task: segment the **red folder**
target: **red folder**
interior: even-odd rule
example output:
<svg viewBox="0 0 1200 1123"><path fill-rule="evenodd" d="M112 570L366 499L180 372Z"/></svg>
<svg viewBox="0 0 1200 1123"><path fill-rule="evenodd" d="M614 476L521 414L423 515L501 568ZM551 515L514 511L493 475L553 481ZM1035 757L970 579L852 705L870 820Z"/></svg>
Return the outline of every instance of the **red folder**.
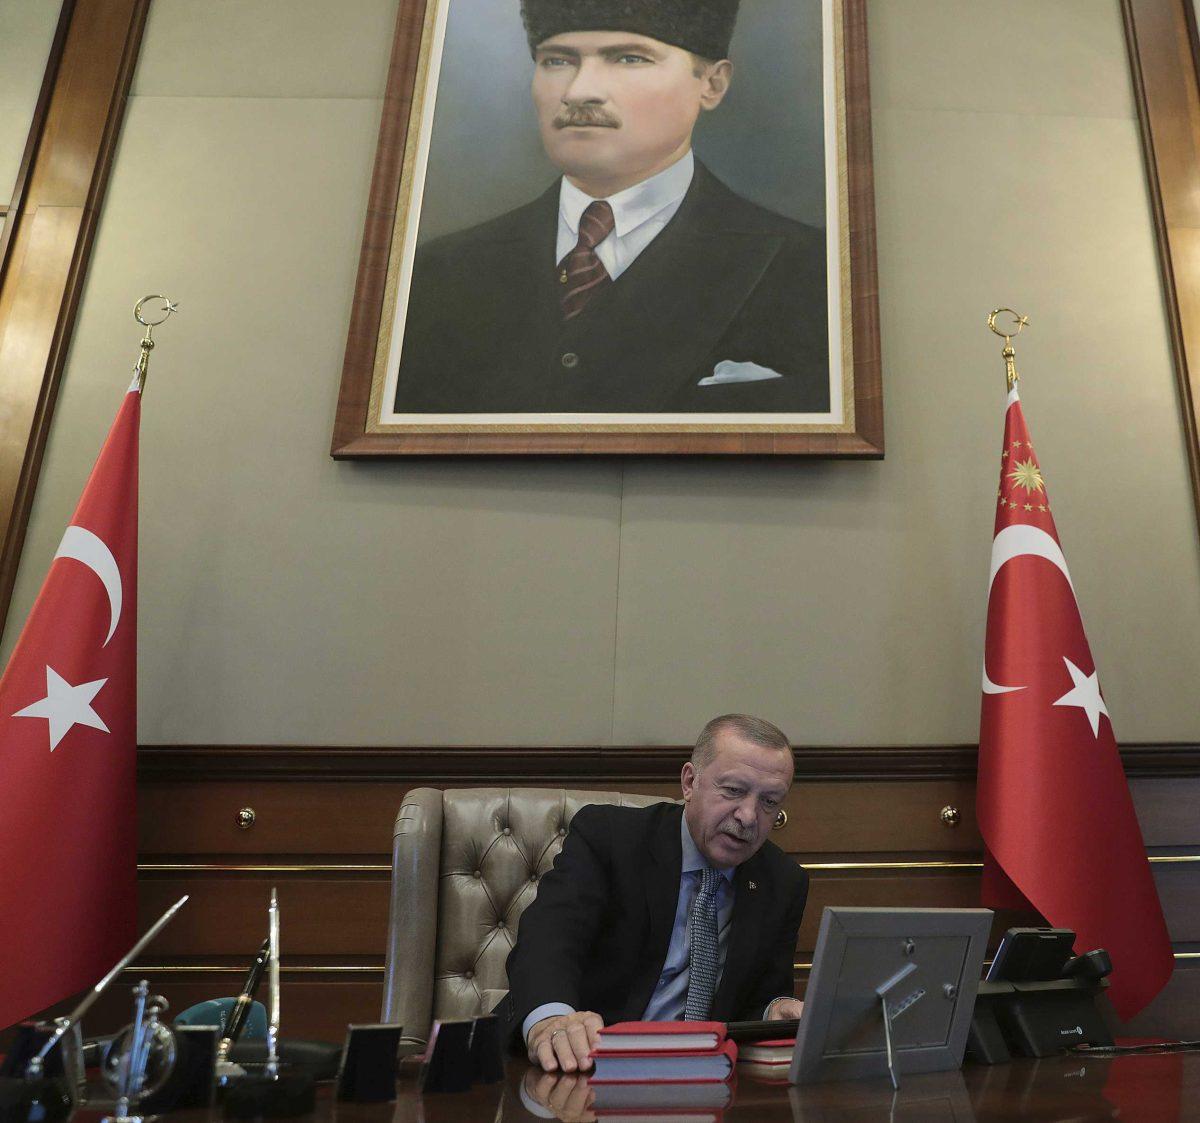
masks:
<svg viewBox="0 0 1200 1123"><path fill-rule="evenodd" d="M765 1065L789 1065L792 1060L796 1039L793 1037L747 1043L742 1047L739 1057L739 1062Z"/></svg>
<svg viewBox="0 0 1200 1123"><path fill-rule="evenodd" d="M630 1053L648 1051L709 1051L715 1049L725 1040L726 1024L721 1022L681 1021L667 1021L657 1022L632 1021L616 1023L601 1029L596 1051L603 1053Z"/></svg>
<svg viewBox="0 0 1200 1123"><path fill-rule="evenodd" d="M605 1053L595 1050L590 1054L595 1066L590 1082L594 1084L641 1082L722 1082L732 1078L737 1057L737 1045L731 1040L726 1040L720 1046L707 1050L644 1050L636 1052Z"/></svg>

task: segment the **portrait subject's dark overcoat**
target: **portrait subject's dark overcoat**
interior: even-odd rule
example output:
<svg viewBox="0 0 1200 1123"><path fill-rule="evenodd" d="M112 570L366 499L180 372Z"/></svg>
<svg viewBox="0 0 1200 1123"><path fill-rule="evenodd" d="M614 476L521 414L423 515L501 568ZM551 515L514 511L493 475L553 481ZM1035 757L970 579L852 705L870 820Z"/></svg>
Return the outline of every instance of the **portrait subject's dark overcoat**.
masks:
<svg viewBox="0 0 1200 1123"><path fill-rule="evenodd" d="M697 161L693 181L676 215L632 264L573 320L563 323L555 261L559 196L558 183L531 203L481 225L436 239L417 252L405 326L396 399L398 413L681 412L826 412L829 408L825 234L764 209L733 193ZM722 361L760 366L783 377L700 385Z"/></svg>

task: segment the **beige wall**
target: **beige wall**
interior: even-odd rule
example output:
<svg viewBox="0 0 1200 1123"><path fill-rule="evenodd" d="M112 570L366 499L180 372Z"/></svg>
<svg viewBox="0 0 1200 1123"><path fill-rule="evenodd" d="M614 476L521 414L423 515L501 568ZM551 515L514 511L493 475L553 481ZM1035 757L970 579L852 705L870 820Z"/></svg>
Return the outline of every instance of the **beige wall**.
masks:
<svg viewBox="0 0 1200 1123"><path fill-rule="evenodd" d="M10 201L23 154L63 0L10 0L0 7L0 206L6 206Z"/></svg>
<svg viewBox="0 0 1200 1123"><path fill-rule="evenodd" d="M764 712L800 742L835 744L959 743L975 738L984 599L1005 392L997 342L982 326L990 307L1011 303L1034 319L1020 346L1024 398L1119 740L1199 739L1200 559L1117 0L877 0L869 6L888 459L879 463L645 461L334 464L327 453L396 0L155 0L30 527L4 650L9 651L126 383L137 340L128 307L145 292L168 291L182 312L160 332L143 417L140 736L144 742L373 744L686 742L711 714L732 708Z"/></svg>

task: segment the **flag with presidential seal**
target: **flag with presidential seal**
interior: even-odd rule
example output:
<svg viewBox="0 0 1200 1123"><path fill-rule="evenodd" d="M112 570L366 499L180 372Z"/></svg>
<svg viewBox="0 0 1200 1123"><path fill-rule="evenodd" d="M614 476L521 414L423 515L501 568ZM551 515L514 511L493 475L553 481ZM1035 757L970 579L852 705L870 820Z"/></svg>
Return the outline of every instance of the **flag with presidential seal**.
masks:
<svg viewBox="0 0 1200 1123"><path fill-rule="evenodd" d="M1169 979L1174 961L1164 918L1097 671L1084 630L1075 589L1057 533L1043 472L1035 452L1014 381L1008 396L989 578L977 793L978 819L986 847L982 903L994 907L1032 907L1054 926L1076 931L1076 953L1105 947L1113 960L1110 996L1119 1016L1126 1020L1145 1006Z"/></svg>

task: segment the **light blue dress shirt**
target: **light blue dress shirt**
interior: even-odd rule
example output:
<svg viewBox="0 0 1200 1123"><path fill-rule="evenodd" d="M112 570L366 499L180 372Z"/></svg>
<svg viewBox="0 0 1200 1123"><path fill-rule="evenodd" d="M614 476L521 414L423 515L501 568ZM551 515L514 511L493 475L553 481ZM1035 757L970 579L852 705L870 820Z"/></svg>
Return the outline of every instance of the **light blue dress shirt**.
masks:
<svg viewBox="0 0 1200 1123"><path fill-rule="evenodd" d="M669 946L661 975L641 1020L648 1021L673 1021L682 1019L686 1002L690 970L690 946L688 936L688 919L700 886L701 872L709 863L696 847L685 818L681 816L682 863L679 896ZM734 893L733 882L735 867L718 870L722 876L717 892L716 915L718 934L718 967L716 984L719 989L727 952Z"/></svg>
<svg viewBox="0 0 1200 1123"><path fill-rule="evenodd" d="M681 816L680 825L682 854L681 877L673 928L661 975L642 1018L646 1021L672 1021L682 1019L687 995L690 950L688 936L688 918L700 886L700 872L708 863L696 846L687 825L685 817ZM728 945L734 893L733 880L736 866L719 870L722 876L717 895L718 959L717 987L722 977ZM538 1021L548 1017L573 1013L575 1009L567 1003L553 1002L538 1006L527 1016L522 1025L522 1037L527 1040L529 1031Z"/></svg>

